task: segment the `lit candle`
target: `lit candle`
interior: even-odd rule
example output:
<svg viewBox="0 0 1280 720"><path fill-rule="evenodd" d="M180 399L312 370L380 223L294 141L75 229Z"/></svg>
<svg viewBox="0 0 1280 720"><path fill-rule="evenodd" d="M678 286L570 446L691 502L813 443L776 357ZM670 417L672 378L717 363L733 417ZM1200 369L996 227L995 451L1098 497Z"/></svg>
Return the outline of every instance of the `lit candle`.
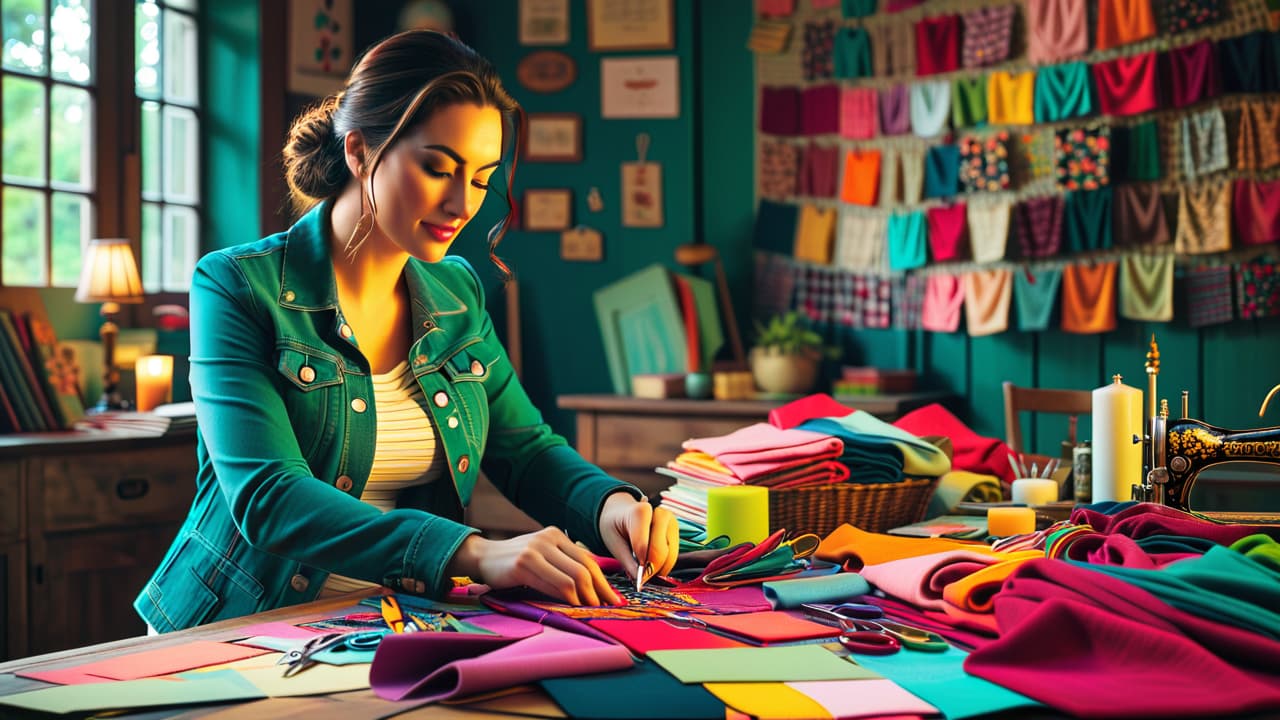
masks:
<svg viewBox="0 0 1280 720"><path fill-rule="evenodd" d="M137 411L149 411L162 404L169 402L172 383L173 357L168 355L149 355L138 358L135 368Z"/></svg>

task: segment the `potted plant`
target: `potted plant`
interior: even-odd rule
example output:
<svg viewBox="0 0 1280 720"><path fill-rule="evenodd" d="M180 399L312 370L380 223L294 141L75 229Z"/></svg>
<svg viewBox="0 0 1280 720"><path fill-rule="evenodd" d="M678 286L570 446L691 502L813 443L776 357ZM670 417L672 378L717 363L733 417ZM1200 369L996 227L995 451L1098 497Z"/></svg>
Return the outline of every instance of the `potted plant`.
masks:
<svg viewBox="0 0 1280 720"><path fill-rule="evenodd" d="M824 357L834 357L838 350L825 346L821 336L802 322L796 310L772 317L767 324L755 323L756 336L749 360L755 384L763 391L774 393L804 393L812 390L817 380L821 362Z"/></svg>

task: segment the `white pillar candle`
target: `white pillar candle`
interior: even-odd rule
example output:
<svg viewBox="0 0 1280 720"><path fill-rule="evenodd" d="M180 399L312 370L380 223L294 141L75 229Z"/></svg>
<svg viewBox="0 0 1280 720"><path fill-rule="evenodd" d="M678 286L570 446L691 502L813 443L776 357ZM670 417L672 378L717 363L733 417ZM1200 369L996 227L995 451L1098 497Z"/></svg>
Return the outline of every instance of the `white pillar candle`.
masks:
<svg viewBox="0 0 1280 720"><path fill-rule="evenodd" d="M1092 394L1093 459L1092 502L1131 500L1131 486L1140 482L1143 462L1142 428L1143 394L1141 390L1122 384L1120 375L1114 375L1113 383L1094 390ZM1135 436L1140 440L1134 443Z"/></svg>

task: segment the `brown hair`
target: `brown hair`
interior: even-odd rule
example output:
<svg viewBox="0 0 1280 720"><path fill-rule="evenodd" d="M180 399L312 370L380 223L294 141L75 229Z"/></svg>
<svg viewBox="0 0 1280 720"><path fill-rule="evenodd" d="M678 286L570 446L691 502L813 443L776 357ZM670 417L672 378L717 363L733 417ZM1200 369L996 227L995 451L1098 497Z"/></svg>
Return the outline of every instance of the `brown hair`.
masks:
<svg viewBox="0 0 1280 720"><path fill-rule="evenodd" d="M343 91L312 106L293 122L283 153L284 168L294 209L300 212L339 194L353 176L345 163L344 138L349 131L361 131L367 152L365 164L370 179L380 163L383 154L407 129L415 126L441 107L464 102L497 108L503 119L503 155L509 155L505 198L508 212L487 232L490 258L507 279L512 271L496 254L496 248L511 222L515 209L511 194L523 113L517 102L507 93L493 65L455 37L429 30L412 30L392 35L368 49L354 67Z"/></svg>

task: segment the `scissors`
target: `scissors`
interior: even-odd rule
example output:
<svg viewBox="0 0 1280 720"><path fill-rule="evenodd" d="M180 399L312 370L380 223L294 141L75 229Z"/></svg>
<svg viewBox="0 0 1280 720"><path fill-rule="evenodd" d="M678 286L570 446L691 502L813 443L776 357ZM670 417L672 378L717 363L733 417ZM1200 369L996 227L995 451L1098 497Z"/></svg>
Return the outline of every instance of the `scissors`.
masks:
<svg viewBox="0 0 1280 720"><path fill-rule="evenodd" d="M276 663L288 665L283 674L284 677L290 677L316 664L315 655L327 650L338 652L347 650L360 651L370 651L376 649L381 641L385 630L353 633L330 633L313 637L300 647L294 648L284 654Z"/></svg>
<svg viewBox="0 0 1280 720"><path fill-rule="evenodd" d="M382 616L388 627L395 633L415 632L426 628L419 626L420 620L411 615L403 610L397 598L392 595L386 595L381 598L380 608Z"/></svg>
<svg viewBox="0 0 1280 720"><path fill-rule="evenodd" d="M883 609L876 605L852 603L842 603L837 605L805 604L801 606L806 615L821 622L838 625L842 631L839 641L853 652L865 654L892 654L904 647L923 652L943 652L950 646L945 639L933 632L889 620L883 617Z"/></svg>

